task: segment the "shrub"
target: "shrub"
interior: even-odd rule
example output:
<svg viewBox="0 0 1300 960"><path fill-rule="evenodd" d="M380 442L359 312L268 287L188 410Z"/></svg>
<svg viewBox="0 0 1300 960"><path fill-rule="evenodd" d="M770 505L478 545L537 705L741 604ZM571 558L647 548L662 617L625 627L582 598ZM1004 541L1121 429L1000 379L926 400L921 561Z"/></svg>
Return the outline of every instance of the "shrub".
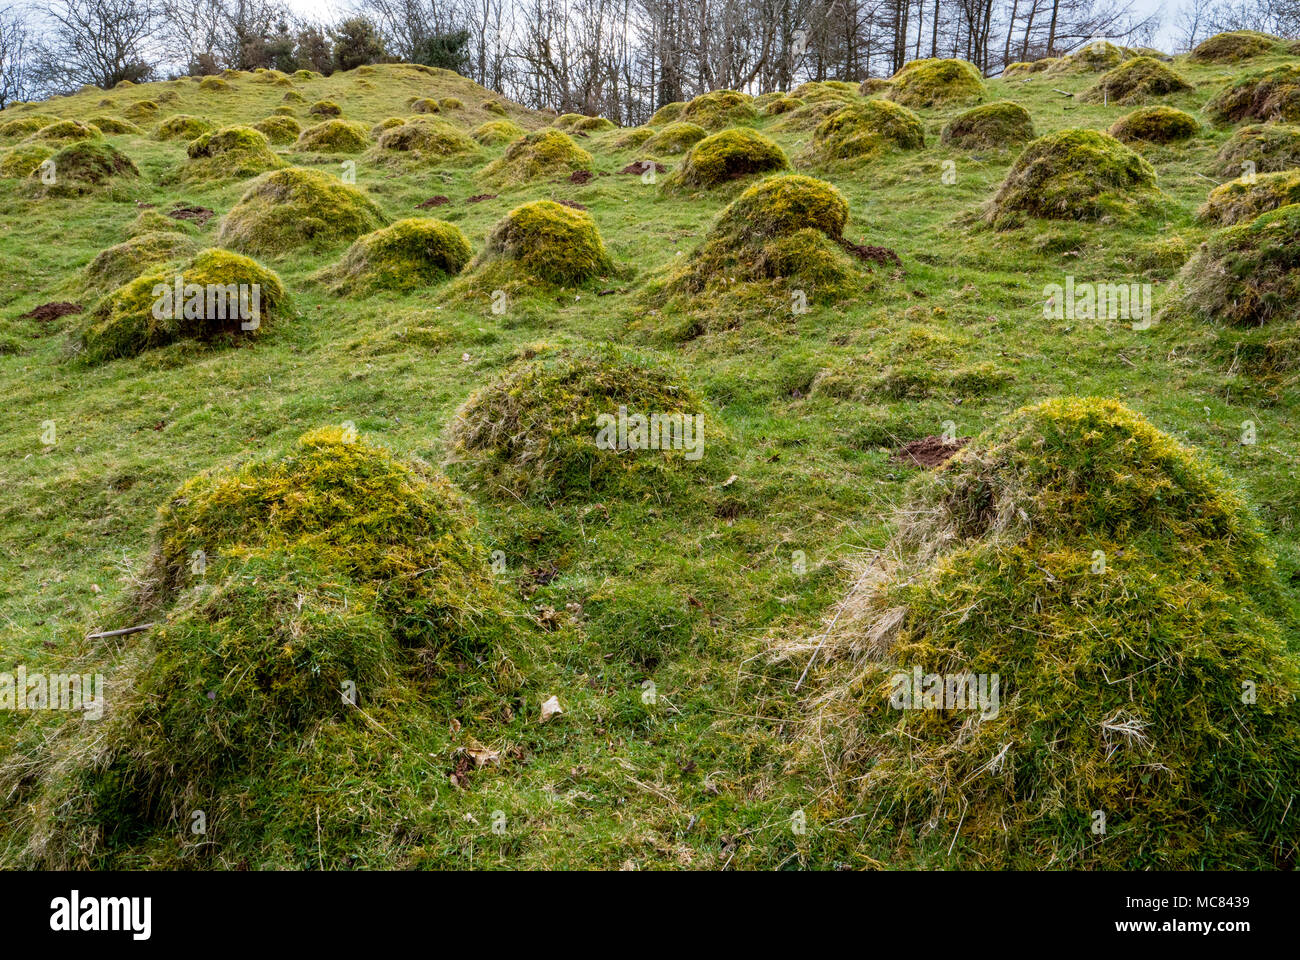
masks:
<svg viewBox="0 0 1300 960"><path fill-rule="evenodd" d="M230 342L259 334L292 315L288 296L277 275L251 259L220 249L203 250L179 268L160 266L136 277L103 298L91 311L77 335L77 352L84 361L94 364L131 356L181 340ZM183 291L182 303L173 296L179 281Z"/></svg>
<svg viewBox="0 0 1300 960"><path fill-rule="evenodd" d="M981 100L986 94L980 71L967 61L956 59L924 59L905 64L891 79L891 89L887 95L889 99L913 109L926 108Z"/></svg>
<svg viewBox="0 0 1300 960"><path fill-rule="evenodd" d="M295 144L295 150L312 150L320 152L346 154L362 152L370 145L366 127L359 122L336 119L329 119L302 130Z"/></svg>
<svg viewBox="0 0 1300 960"><path fill-rule="evenodd" d="M1122 105L1142 103L1149 99L1192 89L1192 85L1160 61L1147 57L1137 57L1125 61L1099 78L1096 84L1082 95L1081 100L1088 103L1111 102Z"/></svg>
<svg viewBox="0 0 1300 960"><path fill-rule="evenodd" d="M1264 122L1280 121L1295 122L1300 121L1300 64L1285 64L1260 73L1252 74L1238 80L1220 92L1206 104L1205 110L1217 123L1236 123L1248 120Z"/></svg>
<svg viewBox="0 0 1300 960"><path fill-rule="evenodd" d="M156 139L163 141L179 139L192 140L215 129L214 124L205 119L187 115L175 115L162 122L155 131L154 135Z"/></svg>
<svg viewBox="0 0 1300 960"><path fill-rule="evenodd" d="M1216 154L1212 172L1221 176L1236 177L1247 171L1272 172L1300 166L1300 126L1284 124L1247 125L1237 129Z"/></svg>
<svg viewBox="0 0 1300 960"><path fill-rule="evenodd" d="M1234 180L1214 188L1197 212L1197 219L1226 226L1242 223L1253 219L1262 213L1284 206L1300 203L1300 170L1291 170L1260 174L1252 180Z"/></svg>
<svg viewBox="0 0 1300 960"><path fill-rule="evenodd" d="M665 155L671 155L686 151L708 135L707 131L697 124L681 122L673 122L662 125L644 144L647 151Z"/></svg>
<svg viewBox="0 0 1300 960"><path fill-rule="evenodd" d="M1035 138L1031 115L1021 105L1008 101L998 101L970 109L951 120L942 130L941 140L943 144L966 149L984 149L997 148L1027 142Z"/></svg>
<svg viewBox="0 0 1300 960"><path fill-rule="evenodd" d="M789 162L784 152L772 141L756 131L745 128L733 128L709 136L699 141L688 151L680 167L663 180L665 190L684 188L709 188L752 175L788 169Z"/></svg>
<svg viewBox="0 0 1300 960"><path fill-rule="evenodd" d="M589 214L551 201L533 201L515 208L494 226L481 253L470 267L476 269L504 261L536 281L558 285L580 285L612 272L614 268L595 223Z"/></svg>
<svg viewBox="0 0 1300 960"><path fill-rule="evenodd" d="M319 277L336 294L364 293L378 289L393 290L411 290L438 284L459 273L469 261L472 253L469 243L459 228L449 223L427 218L413 218L400 221L357 239L337 264L322 272Z"/></svg>
<svg viewBox="0 0 1300 960"><path fill-rule="evenodd" d="M987 212L989 221L1002 221L1015 211L1050 219L1094 220L1124 215L1157 198L1154 170L1143 158L1110 136L1093 130L1066 129L1038 138L1027 145L1006 176Z"/></svg>
<svg viewBox="0 0 1300 960"><path fill-rule="evenodd" d="M502 156L485 166L478 177L485 183L501 187L521 185L546 176L562 176L578 170L589 169L593 162L591 155L581 148L564 132L548 129L529 133L510 144Z"/></svg>
<svg viewBox="0 0 1300 960"><path fill-rule="evenodd" d="M283 145L295 142L302 131L302 127L294 118L286 116L270 116L252 125L253 129L263 134L270 143Z"/></svg>
<svg viewBox="0 0 1300 960"><path fill-rule="evenodd" d="M325 245L349 241L382 227L385 221L379 208L360 190L322 172L294 167L267 173L254 181L222 221L217 240L220 244L253 253L280 253L305 245Z"/></svg>
<svg viewBox="0 0 1300 960"><path fill-rule="evenodd" d="M547 351L532 359L520 361L464 402L449 427L450 460L472 483L538 503L565 498L636 496L651 493L661 496L682 488L692 475L699 476L711 457L710 446L721 433L699 397L681 382L679 374L665 363L608 346L603 348ZM602 449L597 446L601 414L617 417L620 407L641 416L682 414L703 417L703 461L686 459L687 450L661 449Z"/></svg>
<svg viewBox="0 0 1300 960"><path fill-rule="evenodd" d="M188 161L183 175L189 182L197 182L247 178L286 166L285 162L271 151L269 142L263 134L249 127L228 127L200 135L187 146Z"/></svg>
<svg viewBox="0 0 1300 960"><path fill-rule="evenodd" d="M967 446L923 483L903 510L880 577L863 578L843 606L852 622L821 644L823 686L803 744L836 788L851 792L851 810L880 811L873 835L888 844L906 832L934 862L1037 869L1067 860L1077 869L1195 868L1206 862L1229 862L1241 868L1281 867L1293 854L1295 832L1285 825L1286 791L1300 760L1296 705L1300 677L1283 638L1278 584L1267 539L1225 475L1133 411L1114 400L1059 398L1021 409ZM896 709L936 702L922 696L940 676L999 674L999 703L978 717L964 709ZM1110 824L1103 844L1092 834L1091 810L1106 810ZM1259 699L1243 713L1240 697L1243 679L1258 685ZM1144 669L1142 683L1114 683Z"/></svg>
<svg viewBox="0 0 1300 960"><path fill-rule="evenodd" d="M1192 115L1178 109L1161 105L1140 108L1121 118L1109 129L1109 135L1122 142L1168 143L1190 139L1200 133L1200 125Z"/></svg>

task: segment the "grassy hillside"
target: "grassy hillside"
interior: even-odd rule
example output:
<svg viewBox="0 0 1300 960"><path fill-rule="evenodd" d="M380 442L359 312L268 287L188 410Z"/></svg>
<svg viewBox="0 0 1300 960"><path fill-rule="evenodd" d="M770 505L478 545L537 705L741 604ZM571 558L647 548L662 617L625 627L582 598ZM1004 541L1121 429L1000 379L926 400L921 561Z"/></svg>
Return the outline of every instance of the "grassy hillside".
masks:
<svg viewBox="0 0 1300 960"><path fill-rule="evenodd" d="M1300 386L1283 364L1263 375L1223 350L1214 326L1174 313L1141 330L1125 319L1045 318L1043 303L1052 283L1150 283L1158 312L1178 271L1216 227L1195 214L1219 181L1214 158L1236 127L1213 123L1205 104L1238 77L1300 61L1275 51L1235 65L1173 61L1189 88L1153 98L1199 119L1193 138L1134 147L1155 168L1158 202L1088 220L985 215L1024 143L968 149L942 142L942 129L975 101L916 107L925 143L838 158L821 151L799 104L768 116L769 97L731 122L774 140L799 172L835 184L849 204L844 237L869 259L835 248L857 279L799 313L781 282L713 282L692 298L673 294L672 274L705 240L714 219L755 177L711 188L671 182L684 156L628 145L628 131L563 119L595 176L484 177L509 143L488 143L446 160L402 163L274 143L281 160L340 176L355 162L355 183L389 221L430 216L456 225L479 256L496 224L526 200L581 205L594 220L614 267L581 284L531 285L507 265L407 291L339 289L317 273L343 257L348 240L255 254L287 288L293 315L236 344L182 341L95 365L71 354L74 334L101 294L81 272L102 251L124 241L142 210L209 209L212 218L182 227L198 248L211 245L251 179L203 180L188 175L187 138L159 141L153 131L176 113L205 118L215 127L257 123L283 106L306 128L314 102L331 101L368 130L389 117L410 117L412 97L439 101L437 117L465 133L504 118L531 132L554 122L447 72L384 64L322 78L229 77L223 90L186 80L91 92L3 110L0 123L34 114L77 120L137 115L138 133L104 135L141 173L76 197L40 191L38 176L0 180L0 383L8 414L0 439L0 663L50 671L148 656L150 633L95 641L85 635L139 623L134 593L145 580L159 509L195 473L288 452L303 433L344 424L397 457L436 464L460 486L484 552L499 551L497 581L515 627L508 681L485 694L462 679L371 687L360 711L312 725L299 743L223 774L221 801L192 786L165 811L62 809L72 835L98 837L61 862L140 867L724 868L957 867L990 863L961 827L934 838L920 821L881 831L872 810L803 736L809 698L828 689L823 661L807 659L871 556L891 541L898 508L923 469L892 456L904 443L935 435L975 436L1002 425L1017 408L1060 395L1114 397L1199 453L1249 505L1277 558L1283 620L1300 608ZM526 493L472 464L452 439L455 411L522 356L604 342L661 360L718 422L701 464L670 483L596 487L565 495ZM0 795L0 865L40 862L31 844L52 812L37 801L43 742L66 718L0 713L0 751L12 771ZM1037 137L1070 127L1106 131L1136 106L1084 96L1098 72L1027 72L985 81L984 103L1010 99L1028 110ZM205 837L188 831L191 808L219 809ZM52 301L84 308L50 320L23 316ZM466 653L445 675L501 669ZM804 110L822 94L865 104L862 92L803 90ZM748 252L717 269L740 277L754 260ZM663 173L623 172L636 160L659 160ZM541 704L554 695L564 712L541 723ZM1011 864L1042 865L1027 848ZM1149 851L1125 862L1160 864Z"/></svg>

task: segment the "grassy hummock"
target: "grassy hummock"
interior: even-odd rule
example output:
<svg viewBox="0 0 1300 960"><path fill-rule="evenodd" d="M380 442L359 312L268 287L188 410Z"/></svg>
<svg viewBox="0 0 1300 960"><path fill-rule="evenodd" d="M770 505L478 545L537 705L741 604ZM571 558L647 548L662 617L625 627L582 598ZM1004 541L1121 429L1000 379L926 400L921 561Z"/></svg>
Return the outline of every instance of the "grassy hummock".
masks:
<svg viewBox="0 0 1300 960"><path fill-rule="evenodd" d="M908 108L887 100L871 100L844 106L829 115L815 127L811 144L803 159L816 163L831 164L837 161L873 158L892 148L908 150L924 148L924 131L920 118Z"/></svg>
<svg viewBox="0 0 1300 960"><path fill-rule="evenodd" d="M1206 201L1197 211L1197 220L1228 226L1245 222L1276 208L1300 202L1300 170L1290 170L1260 174L1250 180L1237 179L1214 188L1209 194Z"/></svg>
<svg viewBox="0 0 1300 960"><path fill-rule="evenodd" d="M660 111L652 118L651 125L675 121L690 122L702 127L709 131L718 131L737 124L752 123L758 119L758 113L749 95L730 90L716 90L696 97L683 105L676 115L667 115Z"/></svg>
<svg viewBox="0 0 1300 960"><path fill-rule="evenodd" d="M338 263L322 271L317 277L336 294L361 295L381 289L404 291L433 286L458 274L470 260L472 253L469 243L459 228L452 224L429 218L409 218L356 239Z"/></svg>
<svg viewBox="0 0 1300 960"><path fill-rule="evenodd" d="M156 265L185 259L193 255L197 248L192 238L174 229L154 229L133 236L128 240L102 250L83 270L83 279L88 288L103 293L124 285Z"/></svg>
<svg viewBox="0 0 1300 960"><path fill-rule="evenodd" d="M162 122L154 132L154 137L161 141L183 139L189 141L215 129L215 124L206 119L194 116L178 114Z"/></svg>
<svg viewBox="0 0 1300 960"><path fill-rule="evenodd" d="M1283 121L1293 123L1300 121L1300 64L1292 64L1278 66L1260 73L1248 75L1227 86L1205 105L1205 111L1218 123L1238 123L1249 120L1264 122Z"/></svg>
<svg viewBox="0 0 1300 960"><path fill-rule="evenodd" d="M292 315L287 293L277 274L247 257L216 248L203 250L181 266L160 266L140 275L105 296L88 315L75 336L75 349L79 358L92 365L135 355L181 340L232 343L259 335ZM174 294L179 281L182 293L179 299Z"/></svg>
<svg viewBox="0 0 1300 960"><path fill-rule="evenodd" d="M55 153L47 160L54 175L52 184L44 182L43 168L39 168L30 174L27 182L35 192L41 195L62 196L77 196L91 193L125 179L135 179L140 174L134 163L124 154L108 143L97 139L74 141Z"/></svg>
<svg viewBox="0 0 1300 960"><path fill-rule="evenodd" d="M1158 196L1153 168L1143 158L1112 137L1094 130L1066 129L1039 138L1028 144L1008 173L986 212L989 222L1004 222L1013 214L1019 212L1049 219L1095 220L1126 215Z"/></svg>
<svg viewBox="0 0 1300 960"><path fill-rule="evenodd" d="M1225 32L1216 34L1199 43L1190 53L1190 58L1193 62L1206 63L1225 63L1236 62L1271 52L1282 42L1279 37L1254 31L1244 30Z"/></svg>
<svg viewBox="0 0 1300 960"><path fill-rule="evenodd" d="M671 155L685 152L709 134L703 127L693 123L674 121L661 126L643 145L647 151L663 155Z"/></svg>
<svg viewBox="0 0 1300 960"><path fill-rule="evenodd" d="M876 577L861 575L822 645L821 692L812 700L805 748L810 766L830 774L829 795L845 797L835 816L871 816L871 838L886 847L909 846L923 863L991 868L1194 869L1208 861L1243 869L1280 868L1295 859L1298 835L1288 820L1289 784L1300 774L1300 666L1284 642L1285 613L1268 541L1227 478L1201 456L1114 399L1058 398L1024 407L974 440L924 483L898 513L898 530ZM955 678L969 678L971 690L946 686ZM976 702L977 677L984 678L983 699Z"/></svg>
<svg viewBox="0 0 1300 960"><path fill-rule="evenodd" d="M1151 57L1134 57L1126 60L1105 74L1080 97L1081 101L1088 103L1115 103L1121 105L1139 104L1155 98L1190 90L1192 86L1182 77L1163 63Z"/></svg>
<svg viewBox="0 0 1300 960"><path fill-rule="evenodd" d="M1300 125L1269 123L1243 126L1237 129L1216 154L1211 171L1221 176L1236 177L1252 170L1256 172L1274 172L1300 166Z"/></svg>
<svg viewBox="0 0 1300 960"><path fill-rule="evenodd" d="M473 154L477 152L476 142L450 123L430 118L414 120L388 129L379 134L375 146L370 155L374 160L405 159L420 161L435 160L465 154Z"/></svg>
<svg viewBox="0 0 1300 960"><path fill-rule="evenodd" d="M466 400L450 423L449 460L470 488L540 503L573 498L667 495L687 490L690 482L716 474L714 443L722 436L717 421L673 367L662 361L609 346L603 348L548 350L533 358L521 360ZM617 418L620 406L642 417L684 415L700 419L684 420L669 438L662 426L660 447L639 448L630 430L622 449L616 439L604 449L597 445L605 414ZM666 440L681 437L677 450ZM688 447L697 446L698 457Z"/></svg>
<svg viewBox="0 0 1300 960"><path fill-rule="evenodd" d="M1163 105L1138 108L1116 121L1108 131L1109 135L1122 142L1143 142L1164 144L1188 140L1200 133L1200 125L1193 116L1181 110Z"/></svg>
<svg viewBox="0 0 1300 960"><path fill-rule="evenodd" d="M328 119L303 130L296 140L295 149L338 154L350 154L363 152L370 144L366 125L357 122L338 119Z"/></svg>
<svg viewBox="0 0 1300 960"><path fill-rule="evenodd" d="M975 107L960 114L946 124L941 133L941 143L966 149L993 149L1024 143L1034 139L1035 135L1031 116L1022 106L1010 101L998 101Z"/></svg>
<svg viewBox="0 0 1300 960"><path fill-rule="evenodd" d="M687 153L680 166L663 180L663 189L668 192L688 188L709 188L754 175L788 169L789 162L784 152L776 143L756 131L745 128L732 128L709 136L697 142Z"/></svg>
<svg viewBox="0 0 1300 960"><path fill-rule="evenodd" d="M479 144L485 146L495 146L509 143L523 136L525 132L523 128L509 121L503 120L485 121L471 132L470 137Z"/></svg>
<svg viewBox="0 0 1300 960"><path fill-rule="evenodd" d="M501 188L518 187L544 177L556 177L591 168L593 161L591 155L579 147L565 132L548 129L531 132L511 143L500 157L485 166L478 177L483 183Z"/></svg>
<svg viewBox="0 0 1300 960"><path fill-rule="evenodd" d="M543 200L526 203L514 209L493 227L482 251L469 266L477 274L492 273L517 279L520 272L531 281L560 286L581 285L614 272L614 266L594 221L588 213L550 201Z"/></svg>
<svg viewBox="0 0 1300 960"><path fill-rule="evenodd" d="M980 72L974 65L964 60L935 58L913 61L904 65L890 80L890 89L886 95L889 99L912 109L931 108L953 104L974 102L983 99L986 92Z"/></svg>
<svg viewBox="0 0 1300 960"><path fill-rule="evenodd" d="M271 144L284 145L295 142L303 130L297 120L289 116L278 115L268 117L251 125L253 129L263 134Z"/></svg>
<svg viewBox="0 0 1300 960"><path fill-rule="evenodd" d="M280 254L304 245L329 245L353 240L384 225L385 220L378 206L357 188L323 172L297 167L291 167L263 175L253 182L237 203L222 220L217 239L219 244L254 254Z"/></svg>
<svg viewBox="0 0 1300 960"><path fill-rule="evenodd" d="M224 128L204 134L187 145L188 160L183 171L183 178L190 182L206 182L248 178L287 166L286 162L274 153L266 136L253 128L239 126Z"/></svg>

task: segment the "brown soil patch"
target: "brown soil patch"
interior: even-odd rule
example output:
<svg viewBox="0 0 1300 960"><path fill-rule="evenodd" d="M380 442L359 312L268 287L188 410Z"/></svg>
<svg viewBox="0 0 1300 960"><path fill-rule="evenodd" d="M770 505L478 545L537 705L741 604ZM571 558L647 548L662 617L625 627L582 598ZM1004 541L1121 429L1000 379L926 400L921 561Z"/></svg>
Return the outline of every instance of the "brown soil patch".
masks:
<svg viewBox="0 0 1300 960"><path fill-rule="evenodd" d="M167 213L167 216L175 219L191 221L201 227L216 214L213 210L200 206L182 205L176 207Z"/></svg>
<svg viewBox="0 0 1300 960"><path fill-rule="evenodd" d="M656 161L647 161L634 161L618 172L622 174L640 175L646 172L652 165L657 173L664 173L667 169L664 165Z"/></svg>
<svg viewBox="0 0 1300 960"><path fill-rule="evenodd" d="M579 170L573 172L568 179L570 183L583 184L590 182L594 177L593 173L588 170Z"/></svg>
<svg viewBox="0 0 1300 960"><path fill-rule="evenodd" d="M495 199L498 195L488 194L481 194L468 197L465 202L468 203L474 203L481 202L486 200Z"/></svg>
<svg viewBox="0 0 1300 960"><path fill-rule="evenodd" d="M942 437L931 435L903 445L890 456L891 461L904 463L925 468L934 468L943 464L969 442L970 437L958 438L952 441L945 441Z"/></svg>
<svg viewBox="0 0 1300 960"><path fill-rule="evenodd" d="M429 198L417 205L417 209L425 209L449 204L452 202L450 198L444 195L438 195Z"/></svg>
<svg viewBox="0 0 1300 960"><path fill-rule="evenodd" d="M33 319L43 322L49 322L70 314L80 313L83 309L82 304L69 302L51 302L36 307L28 313L21 315L20 319Z"/></svg>

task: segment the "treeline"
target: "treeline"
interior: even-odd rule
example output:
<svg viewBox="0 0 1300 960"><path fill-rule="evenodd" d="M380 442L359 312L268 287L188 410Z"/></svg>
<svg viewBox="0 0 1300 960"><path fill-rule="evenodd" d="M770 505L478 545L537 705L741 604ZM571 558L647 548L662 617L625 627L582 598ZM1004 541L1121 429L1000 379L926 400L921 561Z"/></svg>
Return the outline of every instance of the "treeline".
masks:
<svg viewBox="0 0 1300 960"><path fill-rule="evenodd" d="M1158 17L1134 14L1131 0L362 0L332 24L300 19L278 0L52 0L41 7L0 9L0 104L13 99L159 77L265 67L289 71L302 68L328 73L370 63L399 60L453 69L530 107L603 115L622 124L642 123L660 105L723 87L758 93L792 87L805 80L855 80L891 74L908 59L960 56L994 75L1009 62L1059 55L1099 37L1134 46L1150 45L1160 26ZM1293 36L1300 23L1300 0L1185 0L1173 19L1183 43L1190 45L1217 29L1247 26Z"/></svg>

